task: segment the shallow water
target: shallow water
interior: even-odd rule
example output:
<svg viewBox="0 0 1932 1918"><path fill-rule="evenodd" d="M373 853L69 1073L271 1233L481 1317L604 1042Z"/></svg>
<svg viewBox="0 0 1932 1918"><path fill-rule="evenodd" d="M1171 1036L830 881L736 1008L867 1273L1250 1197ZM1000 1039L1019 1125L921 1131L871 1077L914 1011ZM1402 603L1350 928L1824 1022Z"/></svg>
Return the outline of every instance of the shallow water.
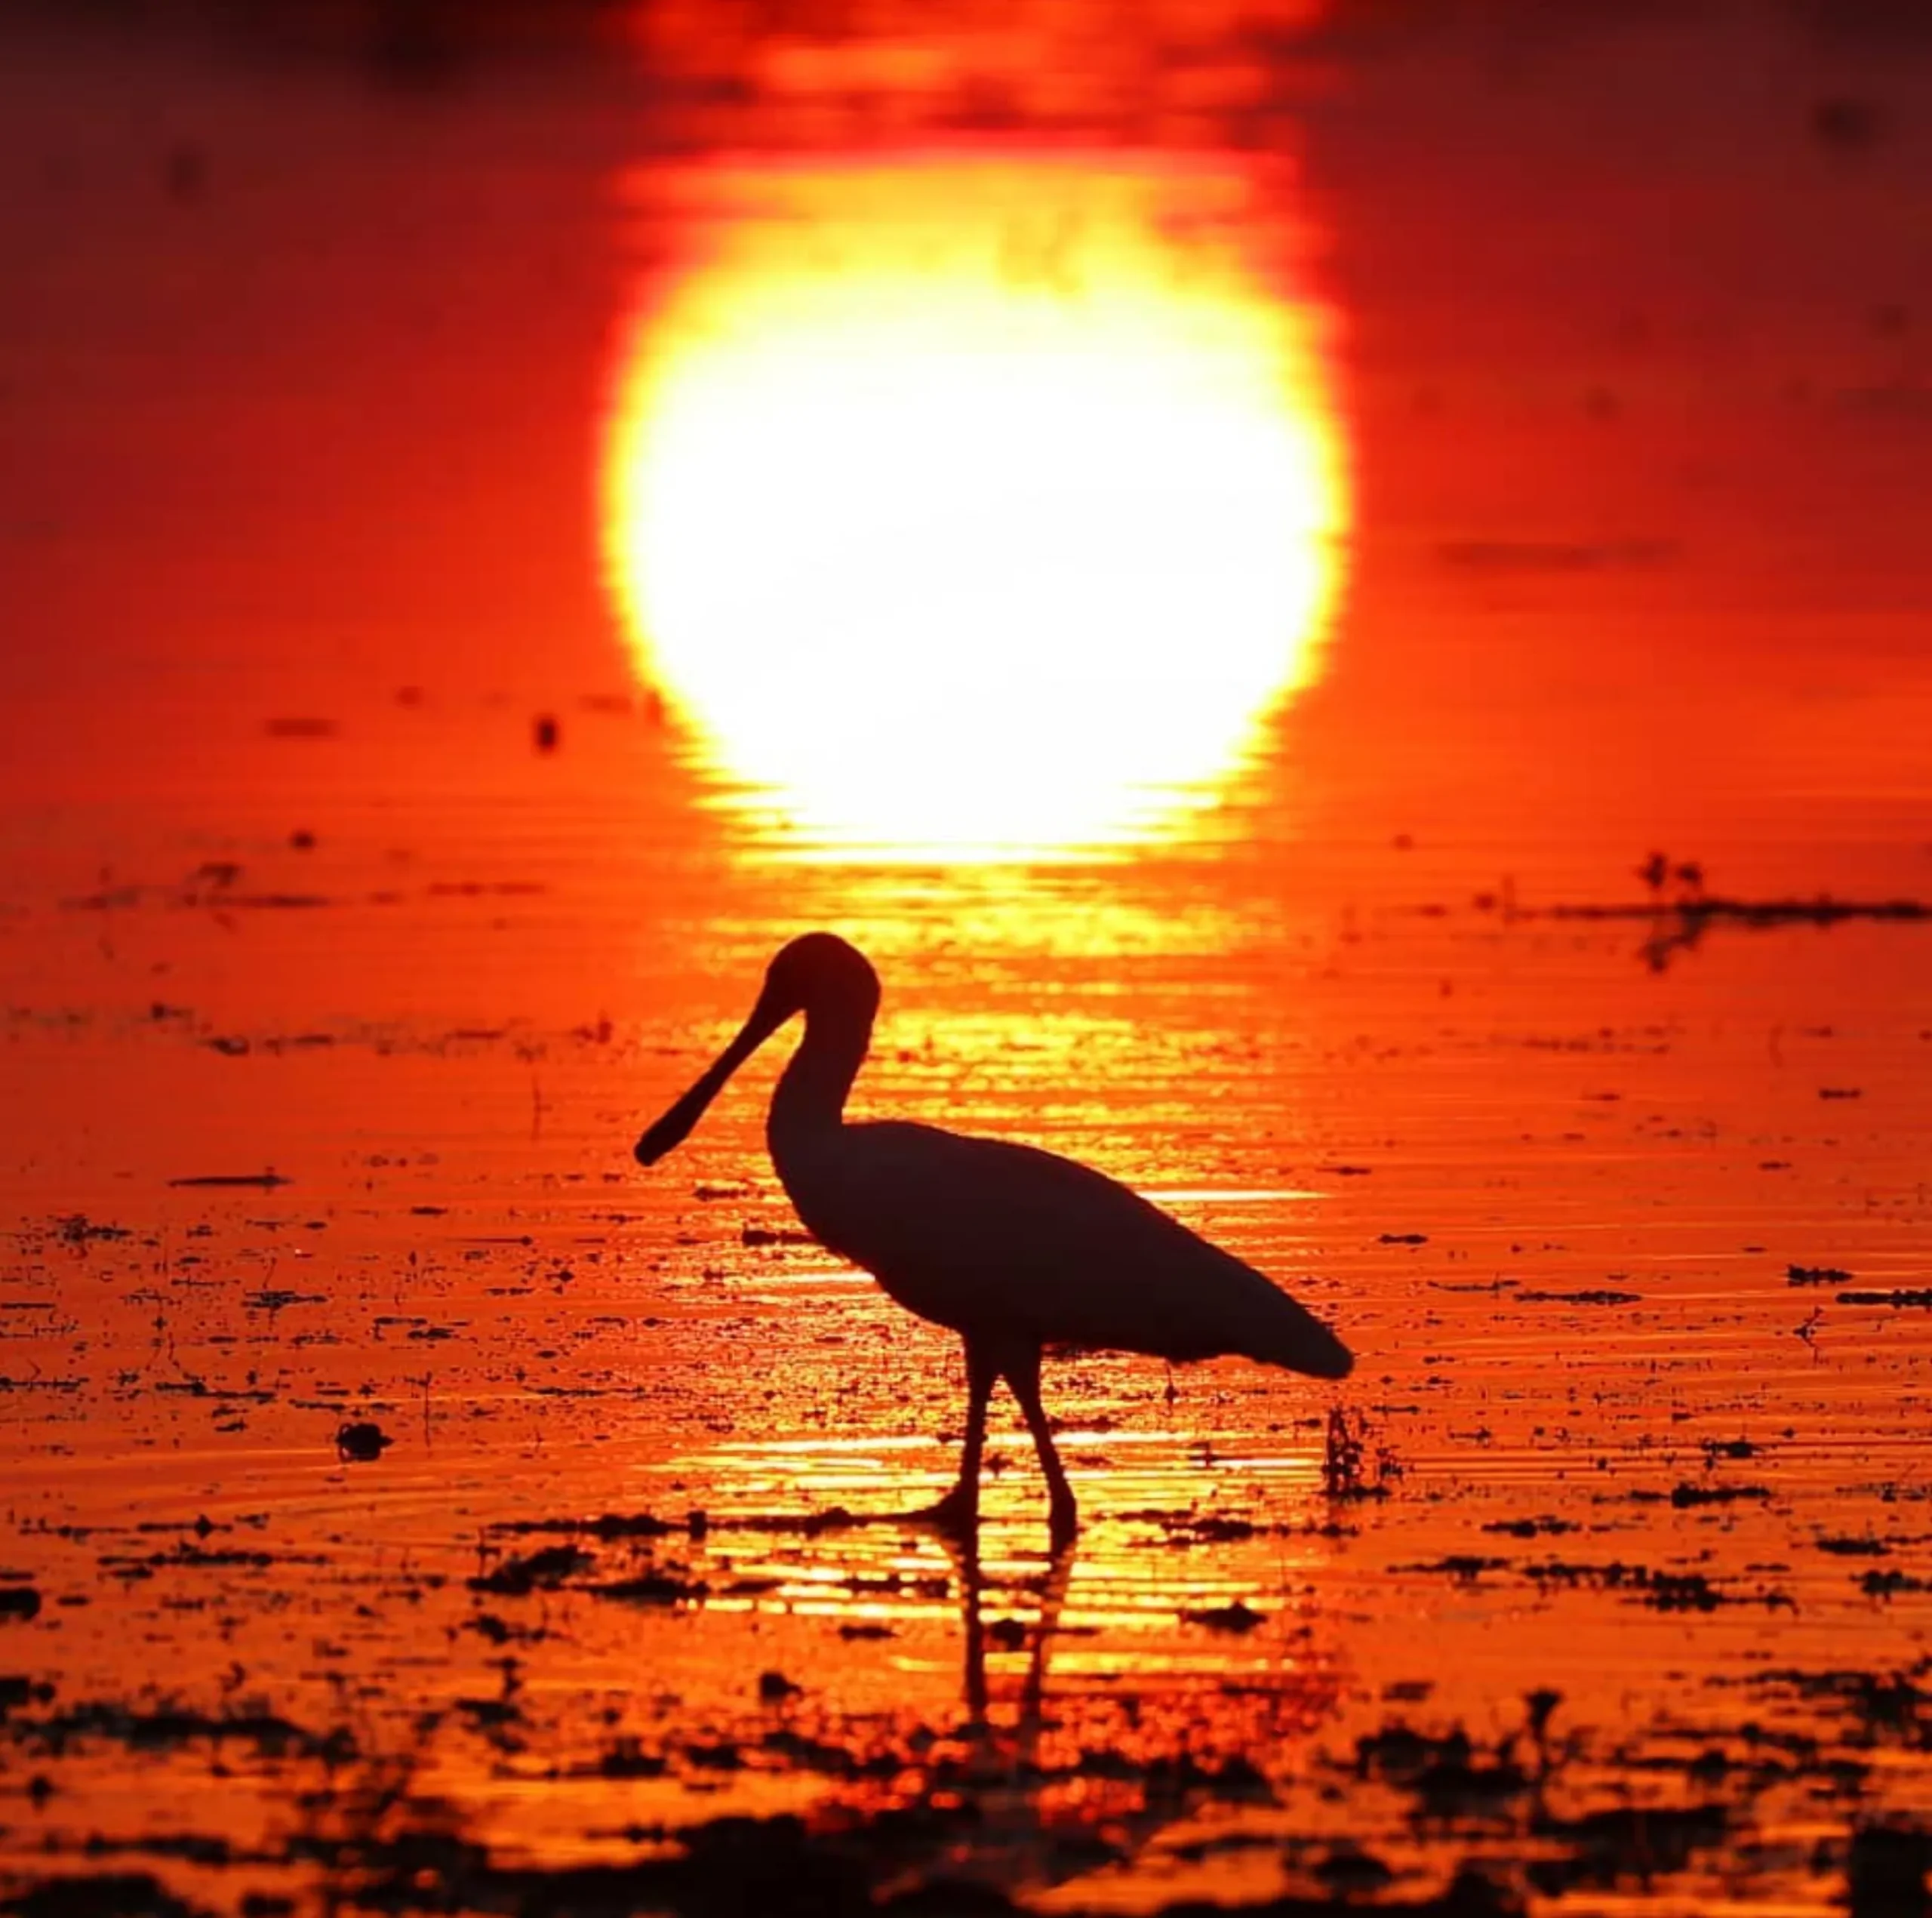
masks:
<svg viewBox="0 0 1932 1918"><path fill-rule="evenodd" d="M1291 91L1348 443L1352 513L1322 664L1182 837L1017 865L807 851L638 681L597 580L598 408L642 244L620 190L654 150L634 68L605 55L478 66L426 98L305 58L9 27L7 246L35 269L3 325L14 468L0 483L11 633L0 659L0 1005L11 1094L1 1117L0 1887L23 1907L465 1910L1091 1910L1358 1897L1401 1910L1917 1910L1931 1810L1924 1418L1932 925L1915 918L1757 924L1708 902L1932 897L1924 360L1924 50L1813 39L1783 14L1599 22L1573 38L1334 29ZM1123 1178L1292 1288L1355 1347L1356 1375L1334 1390L1244 1365L1087 1354L1050 1362L1046 1393L1086 1522L1070 1556L1050 1560L1038 1468L1010 1400L996 1401L981 1541L970 1559L906 1515L950 1482L964 1398L957 1345L795 1234L760 1131L775 1059L751 1067L674 1159L641 1173L629 1144L743 1017L772 949L809 925L842 931L878 964L887 1000L857 1107L1049 1144ZM1820 98L1872 103L1866 143L1819 137ZM1653 892L1635 870L1657 846L1704 872ZM171 199L178 142L202 154L205 189Z"/></svg>

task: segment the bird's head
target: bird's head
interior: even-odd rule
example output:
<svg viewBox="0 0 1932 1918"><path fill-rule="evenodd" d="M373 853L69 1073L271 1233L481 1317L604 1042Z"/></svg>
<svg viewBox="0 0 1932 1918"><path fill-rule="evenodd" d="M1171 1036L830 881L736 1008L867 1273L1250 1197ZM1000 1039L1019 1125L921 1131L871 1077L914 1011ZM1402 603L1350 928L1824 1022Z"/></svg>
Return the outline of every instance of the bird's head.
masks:
<svg viewBox="0 0 1932 1918"><path fill-rule="evenodd" d="M875 970L857 949L835 934L818 931L796 937L782 948L771 962L751 1024L768 1017L771 1031L798 1012L816 1013L869 1023L876 1013L881 992Z"/></svg>
<svg viewBox="0 0 1932 1918"><path fill-rule="evenodd" d="M869 1030L880 1001L880 986L875 971L857 948L834 934L814 931L789 941L771 961L753 1011L737 1036L690 1089L644 1132L634 1150L638 1162L650 1166L666 1155L688 1136L726 1081L772 1033L800 1012L864 1031Z"/></svg>

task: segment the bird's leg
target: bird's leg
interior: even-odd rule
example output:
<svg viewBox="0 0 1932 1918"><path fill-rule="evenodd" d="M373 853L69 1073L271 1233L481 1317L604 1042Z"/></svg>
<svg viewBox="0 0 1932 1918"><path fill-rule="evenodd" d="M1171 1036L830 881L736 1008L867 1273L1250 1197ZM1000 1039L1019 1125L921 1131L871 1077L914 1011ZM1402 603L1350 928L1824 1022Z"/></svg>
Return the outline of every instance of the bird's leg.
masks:
<svg viewBox="0 0 1932 1918"><path fill-rule="evenodd" d="M965 1342L968 1390L968 1420L958 1479L952 1490L931 1507L924 1515L952 1530L970 1534L977 1522L978 1483L988 1405L998 1375L998 1368L982 1347L969 1338Z"/></svg>
<svg viewBox="0 0 1932 1918"><path fill-rule="evenodd" d="M1050 1537L1057 1549L1072 1541L1078 1527L1077 1503L1057 1455L1040 1396L1041 1351L1033 1345L1020 1357L1003 1365L1002 1369L1019 1404L1036 1447L1050 1492Z"/></svg>

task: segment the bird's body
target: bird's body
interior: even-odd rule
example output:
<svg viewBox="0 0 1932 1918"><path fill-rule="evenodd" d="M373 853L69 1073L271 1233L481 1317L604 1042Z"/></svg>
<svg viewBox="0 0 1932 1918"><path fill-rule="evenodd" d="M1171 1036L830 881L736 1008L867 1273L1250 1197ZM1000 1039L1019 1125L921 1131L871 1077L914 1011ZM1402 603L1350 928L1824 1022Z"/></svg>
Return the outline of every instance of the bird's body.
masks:
<svg viewBox="0 0 1932 1918"><path fill-rule="evenodd" d="M1075 1509L1038 1405L1038 1358L1048 1345L1122 1349L1183 1361L1235 1353L1327 1378L1346 1376L1352 1362L1347 1349L1323 1324L1261 1275L1097 1170L1029 1147L903 1122L847 1122L842 1107L868 1045L879 989L869 963L846 942L820 933L793 941L774 960L753 1015L726 1053L638 1141L637 1158L651 1164L681 1141L731 1072L780 1024L803 1010L806 1035L781 1077L768 1122L768 1142L780 1180L813 1237L873 1274L888 1295L910 1312L960 1332L967 1346L971 1413L960 1482L940 1514L967 1522L974 1516L986 1402L998 1377L1006 1376L1028 1418L1053 1491L1055 1535L1071 1535Z"/></svg>
<svg viewBox="0 0 1932 1918"><path fill-rule="evenodd" d="M1302 1324L1279 1309L1293 1303L1260 1275L1106 1176L1069 1159L1029 1147L902 1122L847 1125L835 1150L792 1152L774 1144L774 1160L794 1209L817 1240L874 1275L889 1295L910 1312L963 1334L998 1333L1044 1345L1131 1350L1183 1362L1229 1353L1292 1365Z"/></svg>

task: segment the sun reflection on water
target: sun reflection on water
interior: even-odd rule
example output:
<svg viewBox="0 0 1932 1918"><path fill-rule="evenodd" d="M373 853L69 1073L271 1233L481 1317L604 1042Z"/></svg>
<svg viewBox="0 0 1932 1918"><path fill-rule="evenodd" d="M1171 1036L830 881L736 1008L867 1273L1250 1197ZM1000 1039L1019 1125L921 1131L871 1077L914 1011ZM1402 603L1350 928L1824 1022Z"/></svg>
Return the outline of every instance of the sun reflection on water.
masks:
<svg viewBox="0 0 1932 1918"><path fill-rule="evenodd" d="M744 808L803 848L971 861L1120 845L1183 833L1252 750L1267 713L1316 675L1346 507L1343 462L1315 309L1282 297L1247 252L1255 183L1219 163L946 158L877 165L704 171L689 217L695 239L681 273L642 302L622 349L604 456L607 565L642 670L660 681Z"/></svg>

